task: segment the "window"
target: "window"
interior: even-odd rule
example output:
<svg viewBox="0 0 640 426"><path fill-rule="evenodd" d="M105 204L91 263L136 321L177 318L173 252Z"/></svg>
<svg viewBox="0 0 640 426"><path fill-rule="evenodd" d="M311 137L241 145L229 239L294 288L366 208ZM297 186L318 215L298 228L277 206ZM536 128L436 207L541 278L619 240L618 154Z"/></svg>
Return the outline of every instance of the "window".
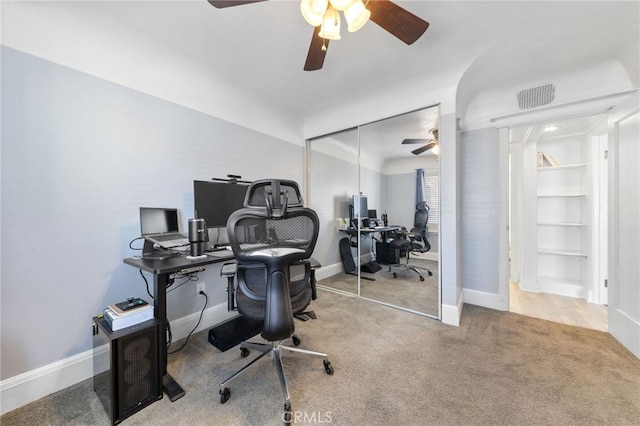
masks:
<svg viewBox="0 0 640 426"><path fill-rule="evenodd" d="M430 175L425 173L424 182L424 197L429 208L429 218L427 223L430 232L435 231L439 231L439 175Z"/></svg>

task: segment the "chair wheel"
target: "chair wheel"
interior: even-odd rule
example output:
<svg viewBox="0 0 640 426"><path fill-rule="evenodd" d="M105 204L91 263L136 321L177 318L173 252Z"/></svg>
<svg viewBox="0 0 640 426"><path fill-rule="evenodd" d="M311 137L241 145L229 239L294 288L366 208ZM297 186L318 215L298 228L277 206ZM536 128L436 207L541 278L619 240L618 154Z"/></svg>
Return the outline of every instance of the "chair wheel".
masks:
<svg viewBox="0 0 640 426"><path fill-rule="evenodd" d="M420 281L425 281L425 279L422 275L420 276L419 277Z"/></svg>
<svg viewBox="0 0 640 426"><path fill-rule="evenodd" d="M292 336L292 341L295 346L299 346L301 342L301 339L295 335Z"/></svg>
<svg viewBox="0 0 640 426"><path fill-rule="evenodd" d="M397 275L394 271L393 276L395 278L397 278Z"/></svg>
<svg viewBox="0 0 640 426"><path fill-rule="evenodd" d="M433 275L432 271L428 271L428 275L430 276L434 276Z"/></svg>
<svg viewBox="0 0 640 426"><path fill-rule="evenodd" d="M333 375L334 371L334 370L330 362L331 361L325 360L323 361L324 365L325 371L327 375Z"/></svg>
<svg viewBox="0 0 640 426"><path fill-rule="evenodd" d="M249 349L242 347L240 349L241 353L241 357L243 357L243 358L248 356L250 352Z"/></svg>
<svg viewBox="0 0 640 426"><path fill-rule="evenodd" d="M292 414L291 403L289 402L285 402L284 407L284 412L282 418L285 424L289 425L292 421Z"/></svg>
<svg viewBox="0 0 640 426"><path fill-rule="evenodd" d="M219 391L220 395L220 403L223 404L228 401L228 400L230 397L230 392L229 388L224 388Z"/></svg>

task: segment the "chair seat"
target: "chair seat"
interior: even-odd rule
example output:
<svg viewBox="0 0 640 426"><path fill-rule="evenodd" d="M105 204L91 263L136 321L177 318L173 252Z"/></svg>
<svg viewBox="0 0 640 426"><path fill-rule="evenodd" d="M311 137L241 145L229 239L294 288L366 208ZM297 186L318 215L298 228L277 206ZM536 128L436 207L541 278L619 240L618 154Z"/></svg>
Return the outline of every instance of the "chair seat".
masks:
<svg viewBox="0 0 640 426"><path fill-rule="evenodd" d="M398 238L393 240L389 243L393 248L403 250L411 249L412 244L410 240L406 239Z"/></svg>
<svg viewBox="0 0 640 426"><path fill-rule="evenodd" d="M303 254L306 252L303 250L298 248L286 247L274 247L272 248L268 248L256 250L250 252L246 254L249 257L260 257L258 256L267 257L283 257L288 256L294 254Z"/></svg>

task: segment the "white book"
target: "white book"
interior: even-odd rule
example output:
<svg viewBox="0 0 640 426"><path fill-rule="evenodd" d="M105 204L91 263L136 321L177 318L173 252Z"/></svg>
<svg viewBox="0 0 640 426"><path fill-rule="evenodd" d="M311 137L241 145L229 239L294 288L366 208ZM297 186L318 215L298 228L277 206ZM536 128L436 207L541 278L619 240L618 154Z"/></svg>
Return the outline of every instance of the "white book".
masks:
<svg viewBox="0 0 640 426"><path fill-rule="evenodd" d="M153 308L151 305L147 305L146 309L140 309L133 313L122 316L118 315L108 307L104 309L103 316L105 320L110 327L112 331L116 331L128 327L135 325L153 318L154 314Z"/></svg>

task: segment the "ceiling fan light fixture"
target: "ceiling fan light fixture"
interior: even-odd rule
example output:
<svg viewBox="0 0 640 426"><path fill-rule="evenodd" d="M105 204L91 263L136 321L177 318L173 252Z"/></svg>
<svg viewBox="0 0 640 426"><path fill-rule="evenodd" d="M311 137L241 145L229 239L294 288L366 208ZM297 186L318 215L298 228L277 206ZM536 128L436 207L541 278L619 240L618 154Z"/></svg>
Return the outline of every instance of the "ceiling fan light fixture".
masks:
<svg viewBox="0 0 640 426"><path fill-rule="evenodd" d="M324 16L328 6L330 0L301 0L300 8L303 16L306 21L311 25L315 27L322 25Z"/></svg>
<svg viewBox="0 0 640 426"><path fill-rule="evenodd" d="M338 11L333 8L334 7L329 6L324 16L321 29L318 35L319 37L331 40L337 40L341 39L340 32L340 16Z"/></svg>
<svg viewBox="0 0 640 426"><path fill-rule="evenodd" d="M344 14L348 25L348 32L354 32L362 28L370 18L371 12L365 8L362 0L355 0L344 10Z"/></svg>
<svg viewBox="0 0 640 426"><path fill-rule="evenodd" d="M358 0L329 0L333 8L339 11L343 11L346 9L353 3Z"/></svg>
<svg viewBox="0 0 640 426"><path fill-rule="evenodd" d="M436 156L440 155L439 154L439 146L437 143L431 150L432 153Z"/></svg>

